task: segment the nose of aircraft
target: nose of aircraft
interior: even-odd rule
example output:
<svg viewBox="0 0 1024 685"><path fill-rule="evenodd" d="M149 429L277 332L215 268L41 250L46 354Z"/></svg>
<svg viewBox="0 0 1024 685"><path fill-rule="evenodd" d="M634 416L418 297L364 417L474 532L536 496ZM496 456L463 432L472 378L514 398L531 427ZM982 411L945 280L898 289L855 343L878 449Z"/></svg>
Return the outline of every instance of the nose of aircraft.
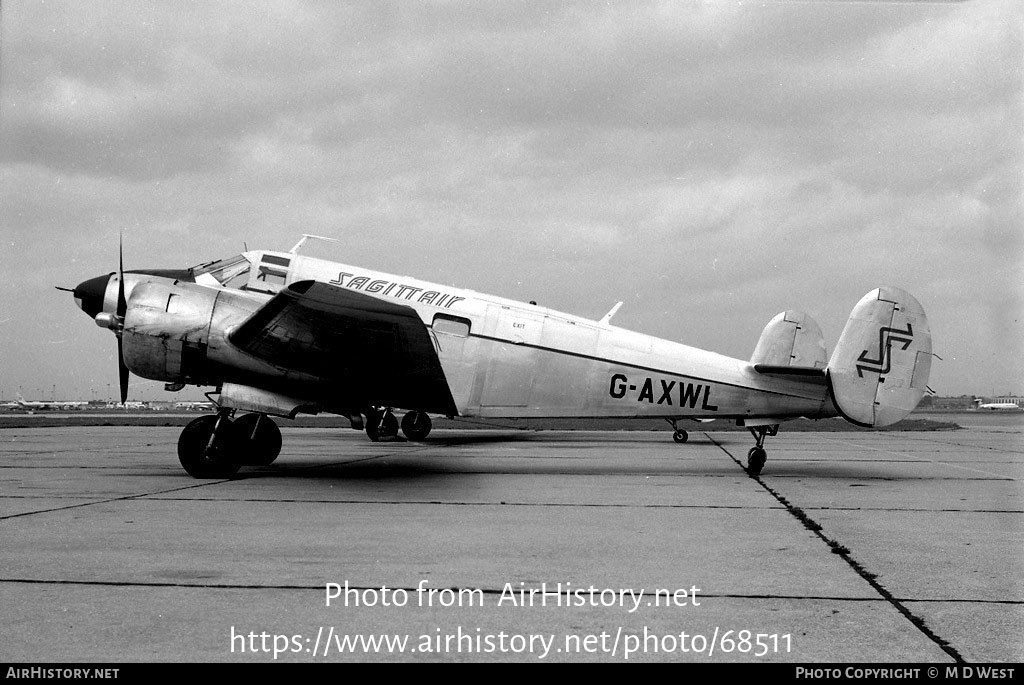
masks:
<svg viewBox="0 0 1024 685"><path fill-rule="evenodd" d="M104 298L111 275L100 276L84 281L74 288L73 293L76 303L83 311L93 318L103 311Z"/></svg>

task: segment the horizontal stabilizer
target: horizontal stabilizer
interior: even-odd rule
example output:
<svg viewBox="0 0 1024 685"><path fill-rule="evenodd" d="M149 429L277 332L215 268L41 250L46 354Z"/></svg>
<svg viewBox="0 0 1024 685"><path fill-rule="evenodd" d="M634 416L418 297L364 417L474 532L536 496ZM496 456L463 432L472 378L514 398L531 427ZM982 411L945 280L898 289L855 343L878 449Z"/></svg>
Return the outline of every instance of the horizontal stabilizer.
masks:
<svg viewBox="0 0 1024 685"><path fill-rule="evenodd" d="M811 376L824 378L826 374L825 368L815 367L791 366L777 366L762 364L755 364L754 368L759 373L770 375L782 375Z"/></svg>
<svg viewBox="0 0 1024 685"><path fill-rule="evenodd" d="M780 366L764 364L754 364L755 371L762 375L784 377L794 380L808 382L826 383L826 372L825 368L817 367L793 366Z"/></svg>

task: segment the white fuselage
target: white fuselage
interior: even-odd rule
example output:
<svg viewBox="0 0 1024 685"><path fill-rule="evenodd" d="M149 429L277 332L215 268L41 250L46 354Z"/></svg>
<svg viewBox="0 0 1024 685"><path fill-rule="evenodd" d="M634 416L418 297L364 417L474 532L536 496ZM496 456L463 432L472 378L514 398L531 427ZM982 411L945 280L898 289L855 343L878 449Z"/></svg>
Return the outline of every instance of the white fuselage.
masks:
<svg viewBox="0 0 1024 685"><path fill-rule="evenodd" d="M818 385L759 375L747 362L538 306L410 278L297 255L259 252L245 254L255 264L266 254L289 261L285 284L312 279L412 307L432 332L440 360L460 415L486 417L627 417L778 418L835 416L824 382Z"/></svg>

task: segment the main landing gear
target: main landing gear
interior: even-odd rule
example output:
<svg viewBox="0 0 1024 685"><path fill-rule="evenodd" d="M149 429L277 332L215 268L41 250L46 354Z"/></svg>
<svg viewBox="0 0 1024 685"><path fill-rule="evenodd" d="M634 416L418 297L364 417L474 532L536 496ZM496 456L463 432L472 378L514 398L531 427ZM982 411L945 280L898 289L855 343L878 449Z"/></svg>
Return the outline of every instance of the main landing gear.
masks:
<svg viewBox="0 0 1024 685"><path fill-rule="evenodd" d="M279 455L282 443L280 430L271 418L263 414L245 414L232 422L233 409L222 408L214 415L203 416L191 422L183 429L178 442L179 461L188 473L196 478L230 478L244 465L265 466L273 462Z"/></svg>
<svg viewBox="0 0 1024 685"><path fill-rule="evenodd" d="M368 437L375 442L397 437L399 429L399 422L390 407L386 408L374 407L367 410L365 426ZM431 418L423 411L409 411L403 418L400 425L402 431L410 441L420 441L425 439L430 432L432 427Z"/></svg>
<svg viewBox="0 0 1024 685"><path fill-rule="evenodd" d="M399 425L398 421L390 408L378 408L374 407L366 411L365 429L368 436L372 441L376 442L385 439L389 439L397 436Z"/></svg>
<svg viewBox="0 0 1024 685"><path fill-rule="evenodd" d="M763 443L766 436L774 436L778 434L779 424L774 425L756 426L751 426L747 428L755 438L757 444L748 451L747 460L747 471L750 476L758 476L766 463L766 452L763 447Z"/></svg>

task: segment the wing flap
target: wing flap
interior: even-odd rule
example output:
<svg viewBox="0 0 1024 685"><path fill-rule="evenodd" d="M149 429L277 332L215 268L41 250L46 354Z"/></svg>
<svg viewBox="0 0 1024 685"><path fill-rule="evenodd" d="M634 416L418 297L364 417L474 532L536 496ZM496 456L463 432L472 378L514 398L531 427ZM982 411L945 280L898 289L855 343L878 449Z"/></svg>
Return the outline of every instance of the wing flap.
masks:
<svg viewBox="0 0 1024 685"><path fill-rule="evenodd" d="M228 336L230 342L239 348L278 367L316 376L327 386L323 390L339 403L354 406L388 406L451 415L458 413L429 332L413 308L316 281L300 281L281 291Z"/></svg>

